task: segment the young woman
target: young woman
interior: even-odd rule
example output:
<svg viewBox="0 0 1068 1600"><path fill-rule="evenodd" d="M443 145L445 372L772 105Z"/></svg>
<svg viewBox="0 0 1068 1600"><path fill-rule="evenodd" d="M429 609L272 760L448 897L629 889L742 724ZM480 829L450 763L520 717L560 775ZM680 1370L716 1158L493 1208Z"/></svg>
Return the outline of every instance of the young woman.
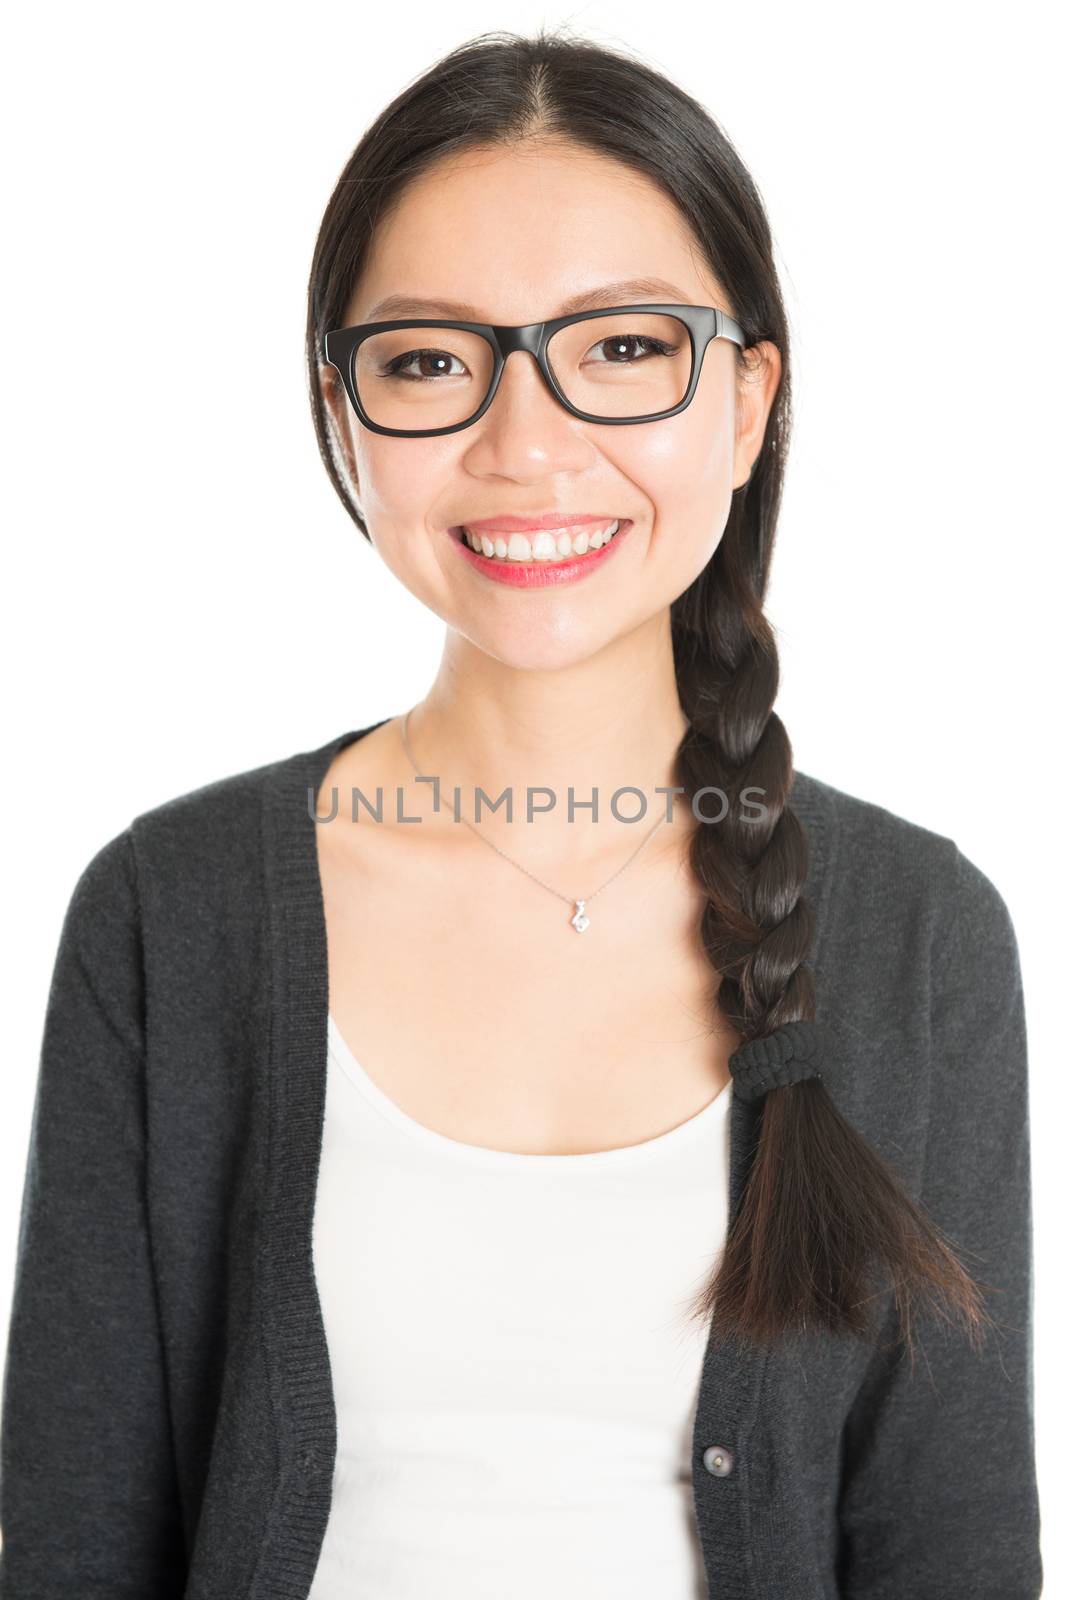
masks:
<svg viewBox="0 0 1068 1600"><path fill-rule="evenodd" d="M309 292L308 357L318 443L343 506L399 581L447 624L442 666L417 706L145 812L99 851L78 881L65 922L45 1022L4 1390L2 1595L418 1600L606 1595L646 1600L1037 1596L1041 1585L1033 1443L1029 1125L1024 1012L1015 932L1001 894L952 841L796 770L778 715L775 635L762 609L785 467L790 397L789 337L763 205L738 156L702 107L643 63L577 40L491 35L465 44L405 90L368 130L336 184L316 245Z"/></svg>

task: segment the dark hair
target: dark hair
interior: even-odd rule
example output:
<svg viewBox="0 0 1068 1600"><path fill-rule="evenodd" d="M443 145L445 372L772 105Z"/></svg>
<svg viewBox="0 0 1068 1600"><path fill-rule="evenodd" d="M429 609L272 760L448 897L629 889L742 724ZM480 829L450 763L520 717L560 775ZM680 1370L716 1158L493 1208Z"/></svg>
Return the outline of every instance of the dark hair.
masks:
<svg viewBox="0 0 1068 1600"><path fill-rule="evenodd" d="M790 425L789 336L768 223L756 186L724 133L693 98L642 61L556 30L527 37L494 30L452 50L399 94L365 132L338 180L321 223L310 274L306 358L314 422L322 459L345 508L366 538L369 533L339 469L321 383L337 384L334 368L320 368L322 335L340 324L363 267L374 228L416 175L458 150L555 136L614 158L648 177L674 202L724 291L749 345L770 340L781 353L782 369L762 448L747 483L735 492L724 535L707 567L671 607L679 701L690 725L679 748L677 772L689 798L708 785L723 791L730 803L722 822L693 832L690 862L706 898L701 925L703 948L720 979L716 1005L744 1042L764 1037L785 1022L815 1020L814 978L806 964L814 920L805 900L809 845L803 824L790 806L793 769L791 743L776 712L779 655L762 606L781 497ZM961 1311L972 1339L988 1320L971 1278L879 1152L842 1116L819 1078L770 1089L761 1103L758 1136L745 1188L716 1271L695 1303L695 1315L711 1317L712 1330L763 1344L812 1325L865 1336L871 1332L869 1268L884 1270L911 1353L914 1296ZM740 792L751 785L763 791L765 814L759 824L741 817ZM748 369L739 350L739 379Z"/></svg>

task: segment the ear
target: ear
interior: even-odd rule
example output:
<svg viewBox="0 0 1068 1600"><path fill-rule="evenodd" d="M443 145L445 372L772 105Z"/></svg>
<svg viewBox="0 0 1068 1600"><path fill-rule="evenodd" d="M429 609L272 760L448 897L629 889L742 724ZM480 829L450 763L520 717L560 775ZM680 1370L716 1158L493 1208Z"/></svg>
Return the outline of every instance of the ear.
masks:
<svg viewBox="0 0 1068 1600"><path fill-rule="evenodd" d="M740 377L736 410L733 488L740 488L747 482L762 447L769 415L781 380L782 370L781 352L771 341L762 341L744 351L746 370Z"/></svg>
<svg viewBox="0 0 1068 1600"><path fill-rule="evenodd" d="M319 364L320 387L336 441L340 448L354 489L358 492L358 479L350 420L350 410L347 395L337 370L331 364Z"/></svg>

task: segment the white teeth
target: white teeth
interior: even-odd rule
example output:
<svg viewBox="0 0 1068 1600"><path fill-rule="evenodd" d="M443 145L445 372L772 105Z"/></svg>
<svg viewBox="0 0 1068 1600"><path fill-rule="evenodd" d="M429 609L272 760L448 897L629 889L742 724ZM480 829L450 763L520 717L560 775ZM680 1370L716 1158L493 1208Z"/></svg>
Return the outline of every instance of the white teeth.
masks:
<svg viewBox="0 0 1068 1600"><path fill-rule="evenodd" d="M488 558L523 562L538 561L553 562L601 548L613 538L620 526L620 518L602 527L595 527L592 533L585 526L575 535L568 529L538 529L531 537L518 533L507 536L472 535L465 527L462 535L465 543L472 549Z"/></svg>

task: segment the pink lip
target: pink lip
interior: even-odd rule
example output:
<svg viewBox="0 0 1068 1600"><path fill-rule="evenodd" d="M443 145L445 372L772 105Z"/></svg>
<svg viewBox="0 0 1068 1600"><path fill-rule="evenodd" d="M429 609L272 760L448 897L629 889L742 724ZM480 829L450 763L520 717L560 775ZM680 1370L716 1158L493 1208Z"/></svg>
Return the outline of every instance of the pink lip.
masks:
<svg viewBox="0 0 1068 1600"><path fill-rule="evenodd" d="M571 514L547 512L531 516L501 516L488 518L463 524L473 533L519 533L576 526L583 524L608 523L616 519L616 513L608 513L597 516L588 514ZM629 520L620 518L621 523Z"/></svg>
<svg viewBox="0 0 1068 1600"><path fill-rule="evenodd" d="M466 560L488 579L507 586L529 588L547 588L580 580L589 575L611 558L618 546L623 543L633 524L629 519L620 519L620 527L607 545L565 561L543 561L515 562L488 558L473 551L464 541L460 527L449 528L449 537ZM606 520L581 517L571 521L588 522ZM467 524L472 531L481 524ZM563 526L558 522L541 526Z"/></svg>

